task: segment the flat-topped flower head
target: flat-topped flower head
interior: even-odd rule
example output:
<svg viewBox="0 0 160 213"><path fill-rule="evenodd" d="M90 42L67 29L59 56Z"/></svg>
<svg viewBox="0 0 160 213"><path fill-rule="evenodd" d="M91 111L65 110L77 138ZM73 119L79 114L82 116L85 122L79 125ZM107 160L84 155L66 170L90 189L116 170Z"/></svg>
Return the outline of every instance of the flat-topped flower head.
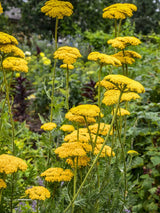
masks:
<svg viewBox="0 0 160 213"><path fill-rule="evenodd" d="M74 69L74 66L70 64L63 64L59 67L62 68L71 70Z"/></svg>
<svg viewBox="0 0 160 213"><path fill-rule="evenodd" d="M114 4L110 6L103 9L103 18L116 19L125 19L125 18L133 16L133 12L136 11L137 11L137 7L133 4L125 3L117 3L115 4Z"/></svg>
<svg viewBox="0 0 160 213"><path fill-rule="evenodd" d="M90 159L89 157L85 156L82 157L74 158L74 161L72 158L68 158L66 161L67 165L68 163L72 168L76 168L74 167L78 166L78 168L84 167L89 165ZM78 159L78 163L77 161Z"/></svg>
<svg viewBox="0 0 160 213"><path fill-rule="evenodd" d="M69 112L65 114L65 118L72 122L77 123L81 125L85 125L86 124L85 120L83 116L76 115L71 113L72 112ZM94 117L86 117L87 123L95 123L96 121Z"/></svg>
<svg viewBox="0 0 160 213"><path fill-rule="evenodd" d="M65 132L73 132L75 129L73 125L67 125L65 124L61 126L60 129L61 130Z"/></svg>
<svg viewBox="0 0 160 213"><path fill-rule="evenodd" d="M7 187L6 183L5 182L3 179L0 179L0 190Z"/></svg>
<svg viewBox="0 0 160 213"><path fill-rule="evenodd" d="M120 94L120 90L109 90L104 93L104 97L102 101L102 103L103 103L107 106L113 105L118 103L118 101ZM131 92L126 92L122 94L121 98L120 103L124 101L129 101L133 100L140 99L140 97L137 93Z"/></svg>
<svg viewBox="0 0 160 213"><path fill-rule="evenodd" d="M41 176L46 178L44 179L48 182L57 182L66 181L70 181L74 175L72 171L69 169L64 170L64 169L56 167L54 168L50 168L45 171L41 174Z"/></svg>
<svg viewBox="0 0 160 213"><path fill-rule="evenodd" d="M74 142L72 143L63 143L61 147L59 147L55 150L55 154L58 154L60 158L76 157L82 156L86 156L86 148L88 152L88 148L92 149L91 146L89 147L89 144L86 145L82 143L78 142Z"/></svg>
<svg viewBox="0 0 160 213"><path fill-rule="evenodd" d="M136 46L140 44L141 42L138 38L129 36L125 36L127 37L117 37L113 39L108 40L107 43L112 45L112 47L120 49L125 49L126 47L131 45Z"/></svg>
<svg viewBox="0 0 160 213"><path fill-rule="evenodd" d="M61 47L57 49L54 53L54 58L56 59L63 60L63 63L66 64L70 65L76 62L77 58L82 57L78 49L74 47L64 46L65 47Z"/></svg>
<svg viewBox="0 0 160 213"><path fill-rule="evenodd" d="M57 127L56 123L50 122L44 124L41 126L41 130L42 129L46 131L50 131L56 128Z"/></svg>
<svg viewBox="0 0 160 213"><path fill-rule="evenodd" d="M113 55L111 55L121 61L122 64L132 64L136 61L135 60L134 58L138 58L140 59L141 57L142 56L134 51L123 51L125 52L121 51L117 53Z"/></svg>
<svg viewBox="0 0 160 213"><path fill-rule="evenodd" d="M20 158L13 156L11 155L3 154L1 155L0 156L0 173L11 174L18 171L19 170L25 171L27 169L27 165L25 161Z"/></svg>
<svg viewBox="0 0 160 213"><path fill-rule="evenodd" d="M6 33L2 32L0 32L0 44L11 44L18 45L18 42L15 37L12 36Z"/></svg>
<svg viewBox="0 0 160 213"><path fill-rule="evenodd" d="M69 110L73 115L76 115L88 117L94 117L99 116L100 110L100 109L97 105L85 104L86 105L81 105L74 107Z"/></svg>
<svg viewBox="0 0 160 213"><path fill-rule="evenodd" d="M25 193L25 194L30 196L28 197L33 200L44 200L48 198L50 198L50 192L45 187L41 186L35 186L31 188L26 190Z"/></svg>
<svg viewBox="0 0 160 213"><path fill-rule="evenodd" d="M120 75L116 74L118 75L110 74L112 75L105 76L104 80L108 81L117 87L118 90L124 90L125 88L125 92L131 92L144 93L145 91L144 87L138 82L127 77L123 75Z"/></svg>
<svg viewBox="0 0 160 213"><path fill-rule="evenodd" d="M100 86L104 87L106 90L115 89L116 89L116 86L109 82L104 80L105 79L101 80L101 81L96 83L96 85L97 87L100 83Z"/></svg>
<svg viewBox="0 0 160 213"><path fill-rule="evenodd" d="M0 4L0 14L3 13L3 9L1 3Z"/></svg>
<svg viewBox="0 0 160 213"><path fill-rule="evenodd" d="M121 116L130 115L130 112L128 110L121 108L119 108L117 112L117 116ZM115 113L115 109L113 109L111 113L113 115Z"/></svg>
<svg viewBox="0 0 160 213"><path fill-rule="evenodd" d="M97 130L98 132L98 134L103 135L105 135L103 136L107 135L110 128L110 125L104 123L100 123L100 125L97 124L99 123L95 123L95 124L89 126L89 130L90 128L91 133L96 134L97 134ZM110 134L111 136L113 133L113 131L111 131ZM99 127L99 132L98 129L98 125Z"/></svg>
<svg viewBox="0 0 160 213"><path fill-rule="evenodd" d="M25 59L14 57L8 57L4 59L2 65L5 70L10 71L23 72L27 73L28 71L27 61Z"/></svg>
<svg viewBox="0 0 160 213"><path fill-rule="evenodd" d="M112 150L110 146L105 145L100 155L100 157L107 157L105 156L111 157L111 154L114 158L115 154ZM97 144L94 150L94 154L97 155L101 149L102 145L103 144Z"/></svg>
<svg viewBox="0 0 160 213"><path fill-rule="evenodd" d="M25 56L25 55L22 50L15 46L16 45L10 44L0 44L0 53L2 53L17 57L24 58Z"/></svg>
<svg viewBox="0 0 160 213"><path fill-rule="evenodd" d="M83 143L87 143L91 142L91 137L93 142L94 140L95 142L96 135L94 134L89 134L87 129L86 128L86 132L81 132L80 130L78 134L77 131L78 130L76 130L69 134L65 136L64 141L71 143L72 142L77 141ZM98 136L96 142L97 143L103 143L104 141L104 139L102 137Z"/></svg>
<svg viewBox="0 0 160 213"><path fill-rule="evenodd" d="M121 66L121 62L119 60L112 56L97 52L91 52L88 56L88 60L92 60L97 62L99 64L104 66L105 65Z"/></svg>
<svg viewBox="0 0 160 213"><path fill-rule="evenodd" d="M53 18L63 19L64 16L71 16L73 12L73 6L70 2L66 1L52 0L50 0L46 2L45 5L41 8L41 12L45 13L45 15Z"/></svg>

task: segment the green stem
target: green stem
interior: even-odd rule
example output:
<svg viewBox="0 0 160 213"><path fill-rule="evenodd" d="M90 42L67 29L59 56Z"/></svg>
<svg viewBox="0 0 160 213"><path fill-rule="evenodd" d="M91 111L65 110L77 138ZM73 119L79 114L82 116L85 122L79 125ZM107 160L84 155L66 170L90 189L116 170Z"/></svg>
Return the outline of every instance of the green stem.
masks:
<svg viewBox="0 0 160 213"><path fill-rule="evenodd" d="M103 149L106 143L107 142L111 131L114 123L115 121L116 116L120 102L120 101L123 91L121 91L120 94L116 108L115 112L113 116L111 124L107 135L103 144L102 145L102 146L99 152L95 158L92 164L85 177L82 183L77 191L77 192L70 203L64 211L64 213L66 213L68 211L72 204L75 200L82 189L87 179L95 165L99 157L100 156Z"/></svg>
<svg viewBox="0 0 160 213"><path fill-rule="evenodd" d="M117 37L117 20L115 18L115 37Z"/></svg>
<svg viewBox="0 0 160 213"><path fill-rule="evenodd" d="M94 143L93 145L92 135L90 129L89 130L87 119L85 115L84 117L86 125L90 138L92 149L92 154L94 150Z"/></svg>
<svg viewBox="0 0 160 213"><path fill-rule="evenodd" d="M103 66L101 63L100 68L98 74L98 82L99 80L98 89L98 105L100 109L101 106L101 88L100 84L101 78L102 66Z"/></svg>
<svg viewBox="0 0 160 213"><path fill-rule="evenodd" d="M78 157L76 157L74 161L73 159L74 167L74 180L73 193L73 197L74 197L76 193L76 189L77 175L77 171L78 161ZM74 201L72 204L72 213L74 213Z"/></svg>
<svg viewBox="0 0 160 213"><path fill-rule="evenodd" d="M66 77L66 107L68 111L69 109L69 72L68 65L67 63Z"/></svg>
<svg viewBox="0 0 160 213"><path fill-rule="evenodd" d="M37 199L37 213L39 213L39 201Z"/></svg>
<svg viewBox="0 0 160 213"><path fill-rule="evenodd" d="M55 74L56 64L57 60L55 58L54 63L53 71L52 80L52 88L51 103L51 107L50 111L51 109L50 116L50 122L52 122L53 118L53 109L54 97L54 93L55 79ZM55 31L55 52L57 49L57 38L58 24L58 18L56 18Z"/></svg>
<svg viewBox="0 0 160 213"><path fill-rule="evenodd" d="M6 96L8 107L8 108L10 119L12 130L12 153L14 156L15 151L14 142L15 133L14 135L14 125L13 116L12 115L10 102L9 97L9 86L7 82L6 75L6 73L4 69L3 68L2 66L3 75L6 89Z"/></svg>
<svg viewBox="0 0 160 213"><path fill-rule="evenodd" d="M122 19L120 19L119 24L117 37L118 36L120 35L121 23L122 25Z"/></svg>

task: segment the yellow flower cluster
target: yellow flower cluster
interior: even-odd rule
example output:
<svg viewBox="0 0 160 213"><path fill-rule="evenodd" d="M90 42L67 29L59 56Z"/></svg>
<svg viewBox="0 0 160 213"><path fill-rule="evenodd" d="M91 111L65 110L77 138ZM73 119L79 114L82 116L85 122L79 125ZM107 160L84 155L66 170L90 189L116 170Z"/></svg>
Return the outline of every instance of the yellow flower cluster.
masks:
<svg viewBox="0 0 160 213"><path fill-rule="evenodd" d="M63 63L66 64L70 65L76 62L77 58L81 57L81 55L78 49L74 47L64 46L65 47L61 47L57 49L54 53L54 58L56 59L63 60Z"/></svg>
<svg viewBox="0 0 160 213"><path fill-rule="evenodd" d="M140 44L141 42L138 38L130 36L125 36L127 37L117 37L113 39L108 40L107 43L112 45L112 47L121 49L125 49L126 47L131 45L136 46Z"/></svg>
<svg viewBox="0 0 160 213"><path fill-rule="evenodd" d="M65 136L64 141L71 143L75 141L78 141L82 143L87 143L91 142L91 139L92 137L92 141L95 141L96 136L93 134L90 135L88 132L89 131L85 128L81 128L83 129L79 129L79 133L78 135L77 130L73 131L73 132ZM98 136L96 142L97 143L103 143L104 141L104 139L102 137ZM91 138L89 137L91 136ZM83 130L84 129L86 130Z"/></svg>
<svg viewBox="0 0 160 213"><path fill-rule="evenodd" d="M110 6L103 9L103 18L116 19L125 19L125 18L133 16L133 11L137 11L137 7L133 4L125 3L118 3L114 4Z"/></svg>
<svg viewBox="0 0 160 213"><path fill-rule="evenodd" d="M50 0L48 1L44 4L46 5L41 8L41 12L45 13L45 15L53 18L63 19L64 16L71 16L73 12L73 5L69 2L62 1L56 0Z"/></svg>
<svg viewBox="0 0 160 213"><path fill-rule="evenodd" d="M85 156L86 156L86 151L91 151L92 148L91 147L89 144L85 144L78 142L75 142L71 143L63 143L61 147L59 147L55 150L55 154L58 154L60 158L75 157L82 156L80 157Z"/></svg>
<svg viewBox="0 0 160 213"><path fill-rule="evenodd" d="M117 53L113 55L111 55L121 61L122 64L133 64L135 61L134 57L135 58L141 58L141 55L137 53L134 51L125 51L123 52L121 51Z"/></svg>
<svg viewBox="0 0 160 213"><path fill-rule="evenodd" d="M8 187L7 186L4 180L2 179L0 179L0 189L4 188Z"/></svg>
<svg viewBox="0 0 160 213"><path fill-rule="evenodd" d="M45 200L46 198L50 198L50 192L45 187L41 186L35 186L31 188L26 190L25 193L25 194L30 196L28 197L33 200Z"/></svg>
<svg viewBox="0 0 160 213"><path fill-rule="evenodd" d="M86 105L81 105L71 108L69 111L74 115L82 116L87 117L94 117L99 116L100 110L100 109L97 105L85 104Z"/></svg>
<svg viewBox="0 0 160 213"><path fill-rule="evenodd" d="M92 60L97 62L102 65L110 65L117 66L121 66L121 62L119 60L112 56L97 52L91 52L88 56L88 60Z"/></svg>
<svg viewBox="0 0 160 213"><path fill-rule="evenodd" d="M119 97L120 93L120 91L118 90L109 90L104 93L104 97L102 101L102 103L103 103L107 106L114 105L112 104L117 104L118 102ZM139 99L140 97L137 93L131 92L126 92L122 94L120 102L127 101L136 100L134 99Z"/></svg>
<svg viewBox="0 0 160 213"><path fill-rule="evenodd" d="M110 147L106 145L105 145L100 155L100 157L104 157L108 156L111 157L111 154L114 158L115 154L112 150L111 147ZM94 150L94 154L97 155L101 149L102 145L101 144L97 144Z"/></svg>
<svg viewBox="0 0 160 213"><path fill-rule="evenodd" d="M0 45L3 44L9 44L18 45L18 42L15 37L12 36L6 33L2 32L0 32Z"/></svg>
<svg viewBox="0 0 160 213"><path fill-rule="evenodd" d="M0 14L3 13L3 9L1 3L0 4Z"/></svg>
<svg viewBox="0 0 160 213"><path fill-rule="evenodd" d="M88 166L90 161L90 158L86 156L84 156L82 157L74 158L74 160L70 158L67 159L66 162L67 163L73 168L77 165L79 168L86 166ZM77 161L78 159L78 163Z"/></svg>
<svg viewBox="0 0 160 213"><path fill-rule="evenodd" d="M103 79L107 81L108 81L113 84L113 85L117 87L117 89L122 90L124 90L125 87L125 92L129 92L144 93L145 91L144 87L140 83L125 76L121 75L116 75L112 74L107 76Z"/></svg>
<svg viewBox="0 0 160 213"><path fill-rule="evenodd" d="M95 124L89 126L89 128L91 132L91 133L96 134L97 134L97 130L98 132L98 134L105 135L103 136L107 135L110 127L110 125L104 123L100 123L100 125L97 124L99 123L95 123ZM111 135L114 133L111 131L110 134ZM98 131L98 127L99 125L99 129Z"/></svg>
<svg viewBox="0 0 160 213"><path fill-rule="evenodd" d="M3 155L0 155L0 173L4 173L9 174L16 172L19 170L25 171L27 169L27 165L25 161L20 158L10 155L5 154L1 154Z"/></svg>
<svg viewBox="0 0 160 213"><path fill-rule="evenodd" d="M43 177L45 177L45 180L49 182L57 182L66 181L70 181L74 175L71 170L68 169L64 170L61 168L50 168L48 169L40 175Z"/></svg>
<svg viewBox="0 0 160 213"><path fill-rule="evenodd" d="M25 59L13 57L8 57L4 59L2 64L3 68L9 71L23 72L27 73L28 71L27 61Z"/></svg>
<svg viewBox="0 0 160 213"><path fill-rule="evenodd" d="M70 64L63 64L59 67L62 68L71 70L74 69L74 66Z"/></svg>
<svg viewBox="0 0 160 213"><path fill-rule="evenodd" d="M130 115L130 112L128 110L121 108L119 110L118 108L117 115L117 116L121 116ZM113 115L115 111L115 109L110 113Z"/></svg>
<svg viewBox="0 0 160 213"><path fill-rule="evenodd" d="M44 124L41 126L41 130L42 129L46 131L50 131L57 127L57 125L55 123L49 122Z"/></svg>
<svg viewBox="0 0 160 213"><path fill-rule="evenodd" d="M60 131L61 130L65 132L71 132L75 130L74 126L70 125L63 125L60 127Z"/></svg>
<svg viewBox="0 0 160 213"><path fill-rule="evenodd" d="M86 123L84 117L83 116L75 115L70 112L69 112L65 114L65 118L72 122L73 122L83 125ZM95 123L96 122L95 118L91 117L86 117L87 122L88 124L91 123Z"/></svg>
<svg viewBox="0 0 160 213"><path fill-rule="evenodd" d="M11 54L12 56L21 57L19 58L24 58L25 56L25 55L22 50L15 46L16 45L10 44L0 44L0 52L3 52L5 54Z"/></svg>

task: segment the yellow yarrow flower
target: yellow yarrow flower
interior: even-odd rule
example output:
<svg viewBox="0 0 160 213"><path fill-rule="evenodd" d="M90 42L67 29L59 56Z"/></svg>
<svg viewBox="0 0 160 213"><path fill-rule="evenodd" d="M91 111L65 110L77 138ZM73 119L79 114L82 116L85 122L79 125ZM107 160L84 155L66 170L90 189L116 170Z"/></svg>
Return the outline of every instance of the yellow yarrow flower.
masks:
<svg viewBox="0 0 160 213"><path fill-rule="evenodd" d="M91 145L90 147L88 146L86 147L86 145L79 142L74 142L72 143L63 143L61 147L59 147L55 150L55 154L58 154L60 158L76 157L80 156L83 157L81 156L86 156L86 150L85 150L87 147L87 152L89 147L90 149L91 151Z"/></svg>
<svg viewBox="0 0 160 213"><path fill-rule="evenodd" d="M1 155L0 156L0 173L11 174L18 171L19 170L25 171L27 169L27 165L25 161L20 158L13 156L11 155L3 154Z"/></svg>
<svg viewBox="0 0 160 213"><path fill-rule="evenodd" d="M85 125L85 120L83 116L75 115L70 112L69 112L65 114L65 118L72 122L79 123L81 125ZM95 123L96 122L95 118L91 117L86 117L87 123Z"/></svg>
<svg viewBox="0 0 160 213"><path fill-rule="evenodd" d="M97 62L99 64L104 66L105 65L121 66L121 62L119 60L112 56L104 54L97 52L91 52L88 56L88 60L92 60Z"/></svg>
<svg viewBox="0 0 160 213"><path fill-rule="evenodd" d="M132 156L140 154L136 151L134 150L130 150L126 153Z"/></svg>
<svg viewBox="0 0 160 213"><path fill-rule="evenodd" d="M104 80L104 79L99 82L97 82L95 87L97 87L100 83L100 86L103 86L106 90L115 89L116 89L116 86L109 82Z"/></svg>
<svg viewBox="0 0 160 213"><path fill-rule="evenodd" d="M74 69L74 66L70 64L63 64L59 67L62 68L67 69L68 68L70 70Z"/></svg>
<svg viewBox="0 0 160 213"><path fill-rule="evenodd" d="M70 169L63 170L65 169L54 167L56 168L50 168L45 171L41 174L41 176L46 178L44 179L48 182L56 182L67 181L71 181L71 180L74 175Z"/></svg>
<svg viewBox="0 0 160 213"><path fill-rule="evenodd" d="M0 44L11 44L18 45L18 42L15 37L12 36L6 33L2 32L0 32Z"/></svg>
<svg viewBox="0 0 160 213"><path fill-rule="evenodd" d="M0 189L4 188L8 187L7 186L4 180L2 179L0 179Z"/></svg>
<svg viewBox="0 0 160 213"><path fill-rule="evenodd" d="M56 123L49 122L44 124L41 126L41 130L42 129L46 131L50 131L57 127Z"/></svg>
<svg viewBox="0 0 160 213"><path fill-rule="evenodd" d="M72 108L68 111L70 112L74 115L76 115L88 117L94 117L99 116L100 110L100 109L97 105L85 104L84 105L80 105Z"/></svg>
<svg viewBox="0 0 160 213"><path fill-rule="evenodd" d="M28 197L33 200L45 200L46 198L50 198L50 192L45 187L41 186L35 186L31 188L26 190L25 193L25 194L30 196Z"/></svg>
<svg viewBox="0 0 160 213"><path fill-rule="evenodd" d="M65 124L61 126L60 129L61 130L65 132L71 132L75 130L74 126L72 125L65 125Z"/></svg>
<svg viewBox="0 0 160 213"><path fill-rule="evenodd" d="M21 57L19 58L24 58L25 56L22 50L15 46L16 45L10 44L0 44L0 52L4 53L5 54L11 54L12 56Z"/></svg>
<svg viewBox="0 0 160 213"><path fill-rule="evenodd" d="M121 116L130 115L130 112L128 110L121 108L119 110L118 108L117 115L117 116ZM115 111L115 110L116 109L112 110L111 114L113 115Z"/></svg>
<svg viewBox="0 0 160 213"><path fill-rule="evenodd" d="M91 132L91 133L96 134L97 134L97 130L98 132L98 134L105 135L103 136L107 135L110 127L110 125L104 123L100 123L100 124L99 126L97 122L96 124L90 125L89 128ZM113 133L113 131L111 131L110 134L111 136ZM98 125L99 127L99 132L98 129Z"/></svg>
<svg viewBox="0 0 160 213"><path fill-rule="evenodd" d="M109 90L104 93L104 98L102 99L102 103L103 103L107 106L114 105L112 104L117 104L118 102L119 97L120 93L120 91L118 90ZM120 103L124 101L129 101L137 99L141 98L140 97L137 93L131 92L126 92L122 94L121 98Z"/></svg>
<svg viewBox="0 0 160 213"><path fill-rule="evenodd" d="M107 81L108 81L117 87L117 89L122 90L126 89L125 90L125 92L131 92L144 93L145 91L144 87L138 82L123 75L118 75L118 74L116 75L112 74L107 76L103 79Z"/></svg>
<svg viewBox="0 0 160 213"><path fill-rule="evenodd" d="M47 66L51 65L51 60L47 58L43 60L43 64Z"/></svg>
<svg viewBox="0 0 160 213"><path fill-rule="evenodd" d="M131 45L136 46L140 44L141 42L138 38L129 36L125 36L127 37L117 37L113 39L108 40L107 43L112 45L112 47L121 49L125 49L126 47Z"/></svg>
<svg viewBox="0 0 160 213"><path fill-rule="evenodd" d="M118 3L114 4L110 6L103 9L103 18L116 19L125 19L125 18L133 16L133 11L137 11L137 7L133 4L125 3Z"/></svg>
<svg viewBox="0 0 160 213"><path fill-rule="evenodd" d="M0 14L3 13L3 9L1 3L0 4Z"/></svg>
<svg viewBox="0 0 160 213"><path fill-rule="evenodd" d="M4 59L2 65L5 70L10 71L23 72L27 73L28 71L27 61L25 59L13 57L8 57Z"/></svg>
<svg viewBox="0 0 160 213"><path fill-rule="evenodd" d="M108 156L111 157L111 154L114 158L115 154L112 150L110 146L105 145L100 155L100 157L104 157ZM103 144L97 144L94 150L94 155L97 155L101 149L102 145Z"/></svg>
<svg viewBox="0 0 160 213"><path fill-rule="evenodd" d="M45 13L45 15L53 18L63 19L64 16L71 16L73 12L73 6L70 2L54 0L50 0L48 1L44 4L46 5L41 8L41 12Z"/></svg>
<svg viewBox="0 0 160 213"><path fill-rule="evenodd" d="M42 58L46 56L45 55L43 52L40 52L40 55Z"/></svg>
<svg viewBox="0 0 160 213"><path fill-rule="evenodd" d="M61 47L57 49L54 53L54 55L53 55L55 59L63 60L63 63L66 64L70 65L76 62L77 58L82 57L78 49L74 47L64 46L65 47Z"/></svg>
<svg viewBox="0 0 160 213"><path fill-rule="evenodd" d="M80 168L86 166L88 166L90 161L90 158L86 156L82 156L84 157L80 157L74 158L74 161L72 158L68 158L66 161L67 165L68 164L73 168L77 167L76 166L76 165ZM77 161L78 159L78 163Z"/></svg>

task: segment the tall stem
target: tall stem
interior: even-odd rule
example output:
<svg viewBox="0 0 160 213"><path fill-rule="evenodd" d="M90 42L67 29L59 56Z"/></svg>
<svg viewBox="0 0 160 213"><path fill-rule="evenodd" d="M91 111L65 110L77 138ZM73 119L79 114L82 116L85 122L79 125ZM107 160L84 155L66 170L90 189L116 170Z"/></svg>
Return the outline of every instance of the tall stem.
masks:
<svg viewBox="0 0 160 213"><path fill-rule="evenodd" d="M3 68L2 66L3 75L6 89L6 96L7 100L8 108L10 119L12 130L12 153L14 156L15 151L14 142L15 133L14 135L14 125L13 116L12 115L10 102L9 97L9 86L7 82L6 75L6 73L4 69Z"/></svg>
<svg viewBox="0 0 160 213"><path fill-rule="evenodd" d="M115 18L115 37L117 37L117 20Z"/></svg>
<svg viewBox="0 0 160 213"><path fill-rule="evenodd" d="M64 211L64 213L66 213L69 209L74 201L75 200L82 189L87 179L95 165L99 157L100 156L103 149L108 139L114 123L115 121L116 116L120 102L120 101L123 91L121 91L120 94L116 108L115 112L113 116L111 124L107 135L103 144L102 145L102 146L99 152L95 158L92 164L85 177L77 192L70 203Z"/></svg>
<svg viewBox="0 0 160 213"><path fill-rule="evenodd" d="M55 58L54 63L53 71L52 80L52 88L51 103L51 107L50 111L51 109L50 116L50 122L52 122L53 118L53 110L54 96L54 92L55 78L55 74L56 64L57 60ZM57 49L57 38L58 24L58 18L56 18L55 31L55 52Z"/></svg>
<svg viewBox="0 0 160 213"><path fill-rule="evenodd" d="M69 72L68 65L67 63L66 77L66 107L68 111L69 109Z"/></svg>
<svg viewBox="0 0 160 213"><path fill-rule="evenodd" d="M120 32L122 21L122 19L120 19L118 28L118 32L117 36L121 35L120 34Z"/></svg>
<svg viewBox="0 0 160 213"><path fill-rule="evenodd" d="M98 83L99 81L98 88L98 105L100 109L101 103L101 88L100 84L101 78L102 66L103 66L101 63L100 68L98 74Z"/></svg>
<svg viewBox="0 0 160 213"><path fill-rule="evenodd" d="M73 197L74 197L76 193L76 189L77 175L77 171L78 161L78 157L76 157L74 161L73 159L74 167L74 180L73 193ZM72 213L74 213L74 203L72 203Z"/></svg>

